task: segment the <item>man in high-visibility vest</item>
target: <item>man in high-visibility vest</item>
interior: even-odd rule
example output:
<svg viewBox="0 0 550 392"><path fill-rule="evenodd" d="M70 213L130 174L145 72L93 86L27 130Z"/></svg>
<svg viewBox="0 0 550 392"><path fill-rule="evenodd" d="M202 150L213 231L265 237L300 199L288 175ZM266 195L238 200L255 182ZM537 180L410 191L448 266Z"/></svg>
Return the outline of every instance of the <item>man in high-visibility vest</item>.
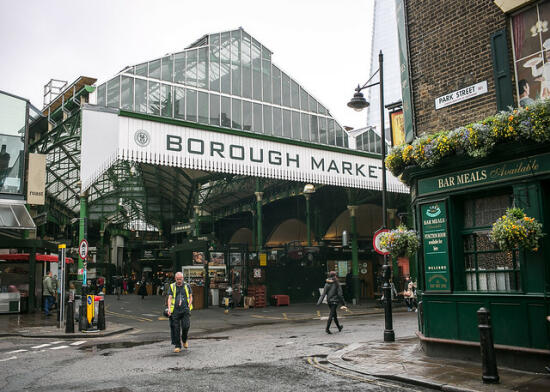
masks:
<svg viewBox="0 0 550 392"><path fill-rule="evenodd" d="M184 283L183 275L181 272L177 272L175 276L176 282L171 284L168 296L168 314L170 318L171 328L171 337L172 343L175 347L174 352L177 353L181 351L182 343L184 348L188 349L188 333L190 326L190 312L193 308L192 304L193 300L191 288L187 283Z"/></svg>

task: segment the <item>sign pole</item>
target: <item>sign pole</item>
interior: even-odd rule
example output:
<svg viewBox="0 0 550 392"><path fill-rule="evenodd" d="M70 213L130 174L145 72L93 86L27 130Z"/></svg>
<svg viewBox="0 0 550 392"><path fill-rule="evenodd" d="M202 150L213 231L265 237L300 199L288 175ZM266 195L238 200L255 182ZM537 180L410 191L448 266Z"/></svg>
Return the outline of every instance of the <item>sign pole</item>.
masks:
<svg viewBox="0 0 550 392"><path fill-rule="evenodd" d="M58 256L59 276L58 274L59 279L60 297L58 300L60 312L59 315L59 327L60 329L64 321L65 315L65 293L66 287L65 289L66 253L65 255L66 249L66 244L58 244Z"/></svg>

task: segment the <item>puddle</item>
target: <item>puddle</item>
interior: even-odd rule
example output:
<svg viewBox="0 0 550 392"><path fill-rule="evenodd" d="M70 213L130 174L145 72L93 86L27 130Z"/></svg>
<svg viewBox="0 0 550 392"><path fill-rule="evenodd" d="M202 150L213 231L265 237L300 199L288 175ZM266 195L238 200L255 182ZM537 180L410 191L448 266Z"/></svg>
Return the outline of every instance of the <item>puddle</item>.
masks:
<svg viewBox="0 0 550 392"><path fill-rule="evenodd" d="M153 341L122 342L118 342L98 344L97 345L80 347L79 350L90 351L94 352L109 349L119 349L128 348L145 345L157 343L163 340L152 340ZM111 354L110 352L106 354Z"/></svg>
<svg viewBox="0 0 550 392"><path fill-rule="evenodd" d="M294 339L298 337L296 336L290 336L287 338L292 339Z"/></svg>
<svg viewBox="0 0 550 392"><path fill-rule="evenodd" d="M322 360L317 362L320 364L329 364L329 361L325 360Z"/></svg>

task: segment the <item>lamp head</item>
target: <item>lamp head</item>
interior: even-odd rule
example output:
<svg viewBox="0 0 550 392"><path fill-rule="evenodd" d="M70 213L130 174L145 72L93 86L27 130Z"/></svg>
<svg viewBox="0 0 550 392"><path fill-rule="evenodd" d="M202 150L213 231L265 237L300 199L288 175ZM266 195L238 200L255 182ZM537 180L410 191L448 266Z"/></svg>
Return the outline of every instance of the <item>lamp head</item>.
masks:
<svg viewBox="0 0 550 392"><path fill-rule="evenodd" d="M315 186L312 184L306 184L304 187L303 193L306 194L311 194L315 193Z"/></svg>
<svg viewBox="0 0 550 392"><path fill-rule="evenodd" d="M365 108L369 106L369 104L366 100L358 87L352 99L348 102L347 106L353 109L358 112Z"/></svg>

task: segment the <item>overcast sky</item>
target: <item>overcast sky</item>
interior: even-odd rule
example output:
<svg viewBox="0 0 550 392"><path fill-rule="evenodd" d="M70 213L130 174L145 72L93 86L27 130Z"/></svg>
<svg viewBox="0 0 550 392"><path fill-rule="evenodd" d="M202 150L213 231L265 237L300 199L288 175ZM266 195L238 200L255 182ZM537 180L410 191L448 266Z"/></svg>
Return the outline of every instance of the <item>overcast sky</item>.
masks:
<svg viewBox="0 0 550 392"><path fill-rule="evenodd" d="M345 105L353 95L355 85L367 81L369 72L373 6L374 0L327 0L217 1L159 0L155 1L135 0L98 0L88 1L66 0L28 0L22 1L0 0L0 89L30 99L35 106L41 108L43 101L43 86L52 78L71 82L80 75L98 78L98 84L108 79L127 65L135 64L181 50L205 34L230 30L241 27L273 52L273 62L296 80L329 109L334 117L343 125L359 128L366 125L366 113L355 113Z"/></svg>

